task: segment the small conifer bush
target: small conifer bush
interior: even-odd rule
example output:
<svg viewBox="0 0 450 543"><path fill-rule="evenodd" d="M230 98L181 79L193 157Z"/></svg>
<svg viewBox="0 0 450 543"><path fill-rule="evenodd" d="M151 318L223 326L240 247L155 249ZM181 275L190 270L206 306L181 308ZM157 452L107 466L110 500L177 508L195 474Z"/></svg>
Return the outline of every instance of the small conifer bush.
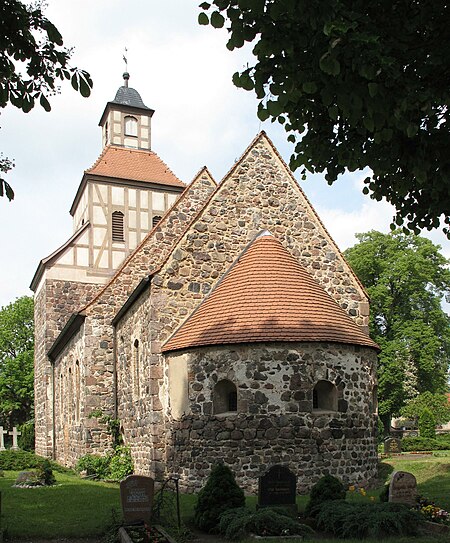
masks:
<svg viewBox="0 0 450 543"><path fill-rule="evenodd" d="M242 489L238 486L230 469L223 464L217 464L213 468L204 487L201 490L198 495L197 503L194 510L194 523L201 530L209 532L214 531L218 525L222 513L227 510L235 508L244 507L245 503L245 497Z"/></svg>
<svg viewBox="0 0 450 543"><path fill-rule="evenodd" d="M311 489L309 502L307 504L305 510L305 514L312 517L316 516L321 504L327 501L336 500L343 500L346 496L346 491L341 481L335 477L329 475L325 475Z"/></svg>
<svg viewBox="0 0 450 543"><path fill-rule="evenodd" d="M433 414L429 409L425 408L421 413L419 417L419 434L421 438L435 439L436 435L436 420Z"/></svg>

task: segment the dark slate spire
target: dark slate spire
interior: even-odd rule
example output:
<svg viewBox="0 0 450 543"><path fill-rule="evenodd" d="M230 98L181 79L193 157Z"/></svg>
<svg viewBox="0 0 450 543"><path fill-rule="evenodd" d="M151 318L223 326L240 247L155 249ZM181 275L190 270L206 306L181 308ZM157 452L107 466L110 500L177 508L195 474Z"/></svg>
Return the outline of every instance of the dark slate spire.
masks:
<svg viewBox="0 0 450 543"><path fill-rule="evenodd" d="M115 104L119 104L139 108L143 109L150 110L143 102L141 97L139 93L134 89L128 86L128 82L130 75L128 72L124 72L123 77L124 81L124 85L119 88L116 94L115 99L110 103Z"/></svg>

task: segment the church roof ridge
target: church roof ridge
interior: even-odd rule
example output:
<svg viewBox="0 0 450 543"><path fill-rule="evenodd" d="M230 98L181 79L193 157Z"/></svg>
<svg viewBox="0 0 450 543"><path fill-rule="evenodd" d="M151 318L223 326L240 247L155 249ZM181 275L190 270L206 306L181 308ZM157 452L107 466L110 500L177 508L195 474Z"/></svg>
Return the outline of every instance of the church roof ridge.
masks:
<svg viewBox="0 0 450 543"><path fill-rule="evenodd" d="M292 342L328 342L367 346L376 349L380 348L362 330L324 289L272 234L264 231L264 235L258 235L241 253L207 297L203 300L190 316L161 347L163 352L201 346L240 343L283 341Z"/></svg>

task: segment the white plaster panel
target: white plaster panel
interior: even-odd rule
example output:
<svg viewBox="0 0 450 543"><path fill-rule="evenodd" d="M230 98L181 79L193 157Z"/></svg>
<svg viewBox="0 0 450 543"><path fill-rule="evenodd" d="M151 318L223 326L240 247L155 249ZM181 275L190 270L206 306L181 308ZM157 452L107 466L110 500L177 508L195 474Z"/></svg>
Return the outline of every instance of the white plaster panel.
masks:
<svg viewBox="0 0 450 543"><path fill-rule="evenodd" d="M149 122L149 117L147 116L141 116L141 125L144 126L148 126Z"/></svg>
<svg viewBox="0 0 450 543"><path fill-rule="evenodd" d="M129 217L128 222L129 228L136 228L136 211L129 211Z"/></svg>
<svg viewBox="0 0 450 543"><path fill-rule="evenodd" d="M140 195L141 209L148 209L148 195L147 191L140 191Z"/></svg>
<svg viewBox="0 0 450 543"><path fill-rule="evenodd" d="M114 133L117 134L121 134L121 124L119 123L114 123Z"/></svg>
<svg viewBox="0 0 450 543"><path fill-rule="evenodd" d="M99 268L106 268L106 270L109 266L108 265L108 253L107 251L103 251L102 255L101 255L99 264ZM94 255L96 252L98 255L98 251L94 251Z"/></svg>
<svg viewBox="0 0 450 543"><path fill-rule="evenodd" d="M141 140L140 148L141 147L143 149L150 149L150 143L149 141Z"/></svg>
<svg viewBox="0 0 450 543"><path fill-rule="evenodd" d="M149 130L146 128L141 128L141 138L146 139L148 139L149 134Z"/></svg>
<svg viewBox="0 0 450 543"><path fill-rule="evenodd" d="M105 204L107 202L108 196L107 186L105 185L96 185L101 196Z"/></svg>
<svg viewBox="0 0 450 543"><path fill-rule="evenodd" d="M89 243L89 231L87 230L85 230L82 235L78 238L77 242L77 246L80 245L88 245Z"/></svg>
<svg viewBox="0 0 450 543"><path fill-rule="evenodd" d="M107 220L105 216L105 213L103 208L99 206L93 206L93 220L94 224L106 225L107 224Z"/></svg>
<svg viewBox="0 0 450 543"><path fill-rule="evenodd" d="M113 141L113 143L118 144L122 143L121 142L121 138L117 136L114 136Z"/></svg>
<svg viewBox="0 0 450 543"><path fill-rule="evenodd" d="M104 240L107 233L107 229L103 227L95 227L93 231L93 235L94 245L98 246L102 245Z"/></svg>
<svg viewBox="0 0 450 543"><path fill-rule="evenodd" d="M58 258L58 263L60 264L73 265L74 263L74 252L73 248L70 248L62 255Z"/></svg>
<svg viewBox="0 0 450 543"><path fill-rule="evenodd" d="M170 207L174 204L177 199L178 195L174 194L168 194L167 197L168 202L168 206Z"/></svg>
<svg viewBox="0 0 450 543"><path fill-rule="evenodd" d="M152 194L152 206L153 210L163 210L165 209L164 202L164 193L154 192Z"/></svg>
<svg viewBox="0 0 450 543"><path fill-rule="evenodd" d="M127 147L133 148L137 148L138 147L138 143L137 139L125 138L124 139L124 145Z"/></svg>
<svg viewBox="0 0 450 543"><path fill-rule="evenodd" d="M129 234L129 245L130 249L134 249L137 245L137 236L136 232L130 231Z"/></svg>
<svg viewBox="0 0 450 543"><path fill-rule="evenodd" d="M112 201L113 205L118 205L123 206L124 204L124 188L122 187L112 187Z"/></svg>
<svg viewBox="0 0 450 543"><path fill-rule="evenodd" d="M113 117L115 121L120 121L121 119L121 112L117 111L114 111L113 113Z"/></svg>
<svg viewBox="0 0 450 543"><path fill-rule="evenodd" d="M125 254L123 251L113 251L112 254L112 265L114 269L118 267L120 265L124 258Z"/></svg>
<svg viewBox="0 0 450 543"><path fill-rule="evenodd" d="M148 230L149 226L148 225L149 221L148 220L148 213L146 212L141 212L140 215L140 223L141 229L146 230Z"/></svg>
<svg viewBox="0 0 450 543"><path fill-rule="evenodd" d="M89 250L90 249L86 248L77 247L77 257L76 255L77 260L76 264L79 266L88 266L89 264Z"/></svg>
<svg viewBox="0 0 450 543"><path fill-rule="evenodd" d="M134 189L128 189L128 200L129 206L134 207L136 207L136 190Z"/></svg>

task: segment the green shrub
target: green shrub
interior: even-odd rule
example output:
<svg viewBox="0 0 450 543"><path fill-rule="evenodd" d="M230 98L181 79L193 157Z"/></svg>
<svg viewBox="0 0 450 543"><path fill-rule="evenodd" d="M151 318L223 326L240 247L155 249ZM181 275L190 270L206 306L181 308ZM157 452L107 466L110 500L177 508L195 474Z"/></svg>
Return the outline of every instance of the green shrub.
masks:
<svg viewBox="0 0 450 543"><path fill-rule="evenodd" d="M418 423L419 429L419 433L420 437L424 438L433 439L436 437L436 420L433 414L429 409L425 408L420 414Z"/></svg>
<svg viewBox="0 0 450 543"><path fill-rule="evenodd" d="M362 539L368 537L376 539L381 539L391 536L409 536L416 535L423 524L423 519L417 511L410 510L406 505L394 503L360 503L340 501L322 503L317 516L317 525L319 529L331 533L335 536L341 538Z"/></svg>
<svg viewBox="0 0 450 543"><path fill-rule="evenodd" d="M420 437L409 437L403 438L402 443L402 449L404 452L413 451L423 451L442 450L446 450L450 449L450 441L446 441L445 439L438 439L441 437L437 435L436 439L432 439Z"/></svg>
<svg viewBox="0 0 450 543"><path fill-rule="evenodd" d="M309 535L314 532L309 527L302 524L287 514L283 514L280 509L266 508L261 508L256 511L253 511L245 507L243 508L236 508L225 511L220 517L218 528L219 533L223 534L228 539L236 540L244 538L250 533L263 536Z"/></svg>
<svg viewBox="0 0 450 543"><path fill-rule="evenodd" d="M337 500L341 500L345 499L346 491L341 481L338 479L330 475L325 475L311 488L310 497L305 509L305 514L308 516L314 517L317 513L319 506L326 501Z"/></svg>
<svg viewBox="0 0 450 543"><path fill-rule="evenodd" d="M389 500L389 492L390 484L388 483L389 484L385 484L382 490L379 495L379 501L382 502L388 502Z"/></svg>
<svg viewBox="0 0 450 543"><path fill-rule="evenodd" d="M107 479L115 481L120 481L129 475L133 473L133 469L134 469L130 451L130 448L125 446L117 446L114 450L113 454L109 456L109 461Z"/></svg>
<svg viewBox="0 0 450 543"><path fill-rule="evenodd" d="M42 481L44 485L49 486L55 484L56 482L55 476L54 476L51 464L48 459L44 459L38 467L36 471L38 478Z"/></svg>
<svg viewBox="0 0 450 543"><path fill-rule="evenodd" d="M242 489L238 486L230 469L222 464L217 464L213 468L204 487L199 492L196 505L194 509L194 523L200 529L206 531L212 531L217 527L221 514L230 509L244 507L245 503L245 498Z"/></svg>
<svg viewBox="0 0 450 543"><path fill-rule="evenodd" d="M35 424L33 419L19 426L18 430L22 433L18 438L18 444L19 448L23 450L28 451L34 452L35 448Z"/></svg>
<svg viewBox="0 0 450 543"><path fill-rule="evenodd" d="M0 451L0 469L20 471L38 467L45 459L31 452L19 450L20 451L15 451L8 449L4 451Z"/></svg>
<svg viewBox="0 0 450 543"><path fill-rule="evenodd" d="M104 456L87 454L79 458L75 468L78 473L85 471L87 476L98 479L116 481L120 481L133 472L133 464L129 447L122 446L118 446L111 452Z"/></svg>

